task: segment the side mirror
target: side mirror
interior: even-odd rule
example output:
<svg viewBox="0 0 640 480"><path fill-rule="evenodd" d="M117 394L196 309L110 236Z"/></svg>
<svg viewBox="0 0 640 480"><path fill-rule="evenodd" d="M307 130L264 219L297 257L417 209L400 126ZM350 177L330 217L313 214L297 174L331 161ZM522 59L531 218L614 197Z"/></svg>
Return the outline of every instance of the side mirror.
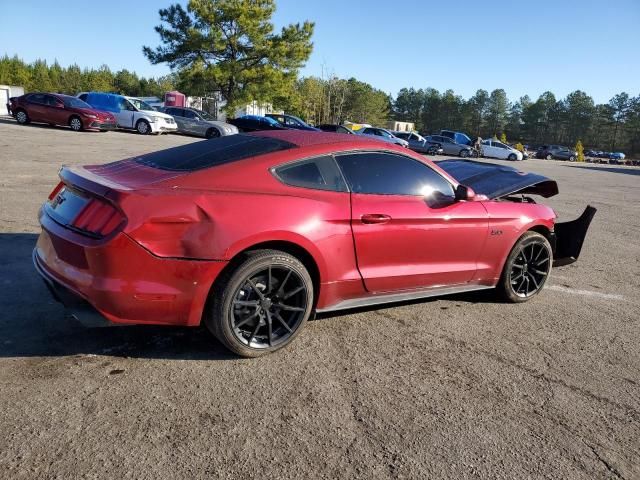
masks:
<svg viewBox="0 0 640 480"><path fill-rule="evenodd" d="M455 200L458 201L464 200L465 201L471 201L475 199L476 195L473 189L469 187L459 184L455 190Z"/></svg>

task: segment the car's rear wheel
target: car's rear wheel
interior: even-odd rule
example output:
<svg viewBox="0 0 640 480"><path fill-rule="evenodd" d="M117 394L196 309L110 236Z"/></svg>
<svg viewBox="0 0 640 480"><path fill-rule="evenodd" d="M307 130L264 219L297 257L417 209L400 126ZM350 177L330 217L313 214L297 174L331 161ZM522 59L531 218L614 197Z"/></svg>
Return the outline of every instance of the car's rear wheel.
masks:
<svg viewBox="0 0 640 480"><path fill-rule="evenodd" d="M545 160L552 160L553 158L554 157L550 154L547 154L545 158L547 159Z"/></svg>
<svg viewBox="0 0 640 480"><path fill-rule="evenodd" d="M208 139L220 137L220 133L218 129L214 128L210 128L206 131L205 136Z"/></svg>
<svg viewBox="0 0 640 480"><path fill-rule="evenodd" d="M508 156L508 160L512 161L516 161L517 159L517 155L512 153Z"/></svg>
<svg viewBox="0 0 640 480"><path fill-rule="evenodd" d="M469 150L465 149L464 149L460 151L459 154L460 157L465 158L469 157L470 153Z"/></svg>
<svg viewBox="0 0 640 480"><path fill-rule="evenodd" d="M80 131L83 129L83 125L81 120L80 118L76 116L72 116L69 121L69 125L72 130L76 131Z"/></svg>
<svg viewBox="0 0 640 480"><path fill-rule="evenodd" d="M29 123L29 118L27 113L23 110L18 110L16 113L16 119L17 123L24 125Z"/></svg>
<svg viewBox="0 0 640 480"><path fill-rule="evenodd" d="M217 282L212 294L210 311L205 316L205 323L214 336L233 352L245 357L257 357L282 348L291 342L300 332L311 313L314 295L313 283L307 270L299 260L290 254L275 250L260 250L251 253L235 268L225 273Z"/></svg>
<svg viewBox="0 0 640 480"><path fill-rule="evenodd" d="M149 123L145 120L140 119L136 124L136 128L137 132L143 135L147 135L151 133L151 128Z"/></svg>
<svg viewBox="0 0 640 480"><path fill-rule="evenodd" d="M553 258L552 250L549 241L540 233L528 231L515 244L507 259L497 288L505 300L515 303L524 302L539 293L549 276L551 270Z"/></svg>
<svg viewBox="0 0 640 480"><path fill-rule="evenodd" d="M575 156L570 156L569 159L570 162L574 162L576 160Z"/></svg>

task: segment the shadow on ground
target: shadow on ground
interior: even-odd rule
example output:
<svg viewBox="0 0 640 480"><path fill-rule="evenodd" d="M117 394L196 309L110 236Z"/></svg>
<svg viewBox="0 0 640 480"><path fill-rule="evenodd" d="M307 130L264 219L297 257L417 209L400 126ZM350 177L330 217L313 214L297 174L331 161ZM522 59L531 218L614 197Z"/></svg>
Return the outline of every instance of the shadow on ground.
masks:
<svg viewBox="0 0 640 480"><path fill-rule="evenodd" d="M106 355L124 357L196 360L226 360L239 358L229 352L203 327L196 328L151 326L109 326L89 328L74 318L67 309L54 300L33 266L31 255L37 239L37 234L23 233L14 234L4 233L0 235L0 286L0 308L4 314L0 318L0 357L63 356L82 354ZM450 300L463 303L484 303L497 301L492 291L481 291L448 296ZM346 316L351 314L396 307L398 303L318 315L317 320ZM434 301L438 299L407 301L400 305Z"/></svg>

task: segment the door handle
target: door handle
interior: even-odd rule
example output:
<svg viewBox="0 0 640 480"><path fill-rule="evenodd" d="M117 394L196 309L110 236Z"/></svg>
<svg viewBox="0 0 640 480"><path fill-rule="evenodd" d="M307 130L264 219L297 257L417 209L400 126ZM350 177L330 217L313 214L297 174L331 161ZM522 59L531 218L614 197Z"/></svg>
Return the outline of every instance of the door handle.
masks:
<svg viewBox="0 0 640 480"><path fill-rule="evenodd" d="M390 215L382 214L365 214L361 216L361 222L364 224L383 224L388 223L391 219Z"/></svg>

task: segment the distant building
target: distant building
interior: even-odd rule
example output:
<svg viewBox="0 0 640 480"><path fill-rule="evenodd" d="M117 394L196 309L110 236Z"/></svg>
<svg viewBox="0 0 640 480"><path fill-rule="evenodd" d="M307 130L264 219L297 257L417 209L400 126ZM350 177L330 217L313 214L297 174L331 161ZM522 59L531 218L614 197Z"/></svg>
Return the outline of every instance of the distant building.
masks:
<svg viewBox="0 0 640 480"><path fill-rule="evenodd" d="M395 131L405 131L410 132L415 131L415 124L412 122L390 121L387 124L387 129Z"/></svg>
<svg viewBox="0 0 640 480"><path fill-rule="evenodd" d="M20 96L24 94L24 88L18 86L0 85L0 115L7 115L9 114L7 105L10 97L16 97Z"/></svg>

